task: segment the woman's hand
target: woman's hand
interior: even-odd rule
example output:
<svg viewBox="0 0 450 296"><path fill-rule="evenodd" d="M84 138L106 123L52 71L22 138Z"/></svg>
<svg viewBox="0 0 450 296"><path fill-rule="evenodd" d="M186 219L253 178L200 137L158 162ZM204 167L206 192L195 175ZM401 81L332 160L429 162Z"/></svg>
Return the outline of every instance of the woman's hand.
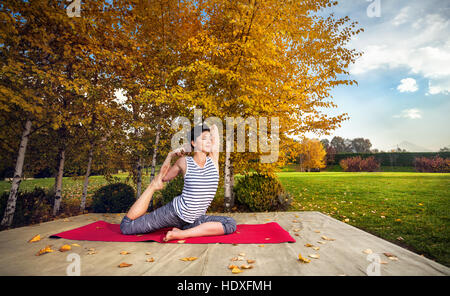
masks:
<svg viewBox="0 0 450 296"><path fill-rule="evenodd" d="M185 148L183 147L179 148L178 148L174 150L169 153L171 157L176 156L180 157L185 155Z"/></svg>

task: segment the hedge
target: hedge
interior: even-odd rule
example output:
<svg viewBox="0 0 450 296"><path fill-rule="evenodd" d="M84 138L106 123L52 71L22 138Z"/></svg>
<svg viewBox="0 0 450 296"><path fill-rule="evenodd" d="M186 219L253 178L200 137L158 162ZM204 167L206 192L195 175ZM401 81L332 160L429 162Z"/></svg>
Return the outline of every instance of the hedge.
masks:
<svg viewBox="0 0 450 296"><path fill-rule="evenodd" d="M379 162L381 166L414 166L414 159L421 157L432 158L436 156L443 158L450 158L450 152L384 152L380 153L340 153L335 155L335 163L338 164L342 159L359 156L362 158L366 158L372 156Z"/></svg>

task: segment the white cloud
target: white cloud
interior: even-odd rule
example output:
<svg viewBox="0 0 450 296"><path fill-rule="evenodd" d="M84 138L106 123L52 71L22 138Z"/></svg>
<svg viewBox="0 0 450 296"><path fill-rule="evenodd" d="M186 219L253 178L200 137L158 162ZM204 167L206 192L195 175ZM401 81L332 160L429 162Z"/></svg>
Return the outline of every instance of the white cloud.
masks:
<svg viewBox="0 0 450 296"><path fill-rule="evenodd" d="M413 3L416 7L407 6L401 9L386 22L366 27L365 32L361 33L358 39L352 40L351 46L359 51L363 51L363 56L350 66L350 74L361 75L374 70L405 68L412 74L420 75L429 79L429 85L428 94L450 93L450 33L450 19L433 12L424 13L420 1Z"/></svg>
<svg viewBox="0 0 450 296"><path fill-rule="evenodd" d="M422 118L422 113L419 109L415 108L411 108L413 109L408 109L402 110L402 112L400 114L392 116L395 118L405 118L414 119L418 119Z"/></svg>
<svg viewBox="0 0 450 296"><path fill-rule="evenodd" d="M406 22L407 22L408 19L410 14L411 14L411 7L407 6L403 8L402 8L399 14L396 15L392 21L392 24L396 26L398 26Z"/></svg>
<svg viewBox="0 0 450 296"><path fill-rule="evenodd" d="M411 78L406 78L404 79L400 80L401 84L397 86L397 90L398 90L401 92L414 92L418 90L418 87L415 79Z"/></svg>

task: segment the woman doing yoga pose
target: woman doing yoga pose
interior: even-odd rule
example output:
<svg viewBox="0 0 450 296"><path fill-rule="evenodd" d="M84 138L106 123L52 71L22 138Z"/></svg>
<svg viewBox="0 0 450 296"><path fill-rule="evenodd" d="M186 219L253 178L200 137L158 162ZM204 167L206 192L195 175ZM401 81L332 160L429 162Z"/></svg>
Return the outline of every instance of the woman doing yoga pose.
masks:
<svg viewBox="0 0 450 296"><path fill-rule="evenodd" d="M194 156L184 156L184 148L177 149L169 153L158 174L144 192L132 206L120 224L122 234L135 234L152 232L162 228L173 227L165 236L164 241L192 237L220 235L233 233L236 229L236 222L233 218L224 216L210 216L205 214L216 193L219 180L219 135L217 127L213 125L210 130L205 124L193 128L188 137L191 141L191 147L194 151ZM172 201L150 213L146 213L150 201L155 191L162 189L165 183L171 180L181 173L184 177L184 187L181 195L175 197ZM181 156L172 167L171 159L175 156Z"/></svg>

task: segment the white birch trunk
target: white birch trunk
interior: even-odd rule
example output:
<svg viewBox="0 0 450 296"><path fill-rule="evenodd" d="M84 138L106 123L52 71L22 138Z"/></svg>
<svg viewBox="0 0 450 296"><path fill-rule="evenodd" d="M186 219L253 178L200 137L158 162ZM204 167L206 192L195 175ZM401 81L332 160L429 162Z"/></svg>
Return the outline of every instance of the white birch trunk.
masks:
<svg viewBox="0 0 450 296"><path fill-rule="evenodd" d="M64 167L65 157L65 148L62 148L60 152L59 162L59 166L57 176L55 182L55 198L53 211L53 215L56 216L58 213L60 209L62 190L62 183Z"/></svg>
<svg viewBox="0 0 450 296"><path fill-rule="evenodd" d="M139 156L138 162L137 165L137 197L135 198L139 198L141 196L142 188L141 190L142 184L142 164L141 166L142 160L142 156Z"/></svg>
<svg viewBox="0 0 450 296"><path fill-rule="evenodd" d="M231 147L233 138L227 132L226 139L225 159L224 170L224 211L229 212L233 206L232 192L231 171L230 165L231 163L230 159L231 157Z"/></svg>
<svg viewBox="0 0 450 296"><path fill-rule="evenodd" d="M89 182L89 178L91 171L92 162L93 156L93 148L90 148L89 153L88 164L87 169L84 180L82 196L80 206L80 211L83 212L84 212L86 203L87 191Z"/></svg>
<svg viewBox="0 0 450 296"><path fill-rule="evenodd" d="M22 175L23 171L23 167L25 156L27 146L32 123L31 120L27 120L22 136L17 159L13 178L9 196L8 199L3 218L1 222L1 226L11 226L15 212L17 196Z"/></svg>
<svg viewBox="0 0 450 296"><path fill-rule="evenodd" d="M157 124L156 136L155 140L155 144L153 152L153 156L152 160L151 171L150 182L152 181L155 175L156 162L158 149L159 140L160 138L161 128L160 124Z"/></svg>

